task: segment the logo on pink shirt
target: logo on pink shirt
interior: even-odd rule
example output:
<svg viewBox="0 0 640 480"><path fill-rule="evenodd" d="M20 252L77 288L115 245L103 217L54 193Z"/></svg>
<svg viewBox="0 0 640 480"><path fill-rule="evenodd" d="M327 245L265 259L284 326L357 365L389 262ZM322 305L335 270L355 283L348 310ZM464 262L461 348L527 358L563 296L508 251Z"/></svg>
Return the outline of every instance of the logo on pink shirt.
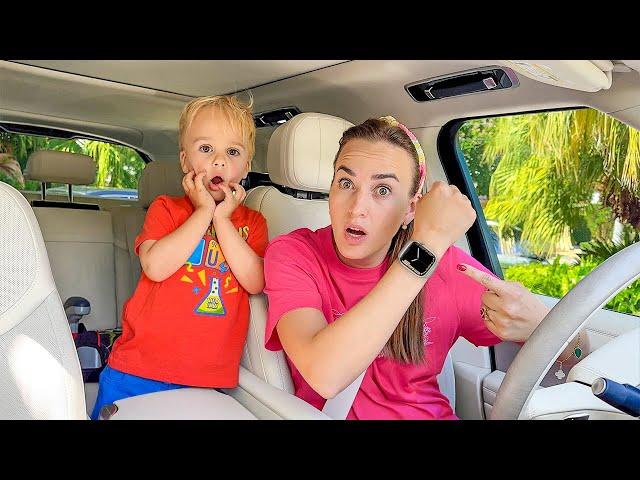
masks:
<svg viewBox="0 0 640 480"><path fill-rule="evenodd" d="M434 343L430 341L431 328L428 324L437 318L435 317L426 317L424 322L423 329L423 343L425 347ZM384 356L381 351L376 358L383 358ZM333 313L336 314L336 310L333 310ZM343 314L337 314L339 316Z"/></svg>
<svg viewBox="0 0 640 480"><path fill-rule="evenodd" d="M423 331L423 343L425 347L429 345L433 344L433 342L429 341L429 336L431 332L431 327L427 324L429 323L436 319L436 317L426 317L424 322Z"/></svg>

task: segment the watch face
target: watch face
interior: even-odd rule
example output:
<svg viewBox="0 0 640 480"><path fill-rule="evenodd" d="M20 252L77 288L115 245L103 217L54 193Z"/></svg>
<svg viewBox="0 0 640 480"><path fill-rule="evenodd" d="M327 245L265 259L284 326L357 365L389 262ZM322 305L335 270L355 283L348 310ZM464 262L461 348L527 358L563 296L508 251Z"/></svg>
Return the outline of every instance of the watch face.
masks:
<svg viewBox="0 0 640 480"><path fill-rule="evenodd" d="M434 263L435 259L432 254L415 242L411 242L401 258L402 263L419 275L425 275L430 266Z"/></svg>

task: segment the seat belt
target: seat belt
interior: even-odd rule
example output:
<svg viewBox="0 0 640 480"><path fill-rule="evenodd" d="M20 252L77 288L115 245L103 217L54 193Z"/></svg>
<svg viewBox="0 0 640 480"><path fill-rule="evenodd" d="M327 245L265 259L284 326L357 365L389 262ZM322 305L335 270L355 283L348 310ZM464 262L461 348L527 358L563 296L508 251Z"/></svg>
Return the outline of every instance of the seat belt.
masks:
<svg viewBox="0 0 640 480"><path fill-rule="evenodd" d="M322 410L322 412L335 420L343 420L347 417L365 375L366 368L353 382L333 398L327 400Z"/></svg>

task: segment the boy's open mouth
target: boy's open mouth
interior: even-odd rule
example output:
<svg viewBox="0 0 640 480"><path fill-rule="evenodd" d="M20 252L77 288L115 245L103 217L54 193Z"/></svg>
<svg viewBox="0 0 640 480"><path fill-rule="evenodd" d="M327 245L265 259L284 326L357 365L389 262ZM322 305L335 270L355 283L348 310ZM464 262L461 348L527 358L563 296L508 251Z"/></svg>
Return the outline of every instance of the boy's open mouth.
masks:
<svg viewBox="0 0 640 480"><path fill-rule="evenodd" d="M215 191L220 190L219 184L223 183L224 179L220 176L214 176L210 181L210 189Z"/></svg>

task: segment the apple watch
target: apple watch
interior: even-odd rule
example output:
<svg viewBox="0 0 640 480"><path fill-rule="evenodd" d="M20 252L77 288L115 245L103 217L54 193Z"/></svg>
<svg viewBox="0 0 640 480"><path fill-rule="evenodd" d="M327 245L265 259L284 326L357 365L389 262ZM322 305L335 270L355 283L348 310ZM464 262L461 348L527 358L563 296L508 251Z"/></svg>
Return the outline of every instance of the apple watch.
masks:
<svg viewBox="0 0 640 480"><path fill-rule="evenodd" d="M438 262L436 256L422 244L415 240L411 240L401 250L398 255L398 259L403 266L416 275L420 277L423 277L432 272L435 268Z"/></svg>

